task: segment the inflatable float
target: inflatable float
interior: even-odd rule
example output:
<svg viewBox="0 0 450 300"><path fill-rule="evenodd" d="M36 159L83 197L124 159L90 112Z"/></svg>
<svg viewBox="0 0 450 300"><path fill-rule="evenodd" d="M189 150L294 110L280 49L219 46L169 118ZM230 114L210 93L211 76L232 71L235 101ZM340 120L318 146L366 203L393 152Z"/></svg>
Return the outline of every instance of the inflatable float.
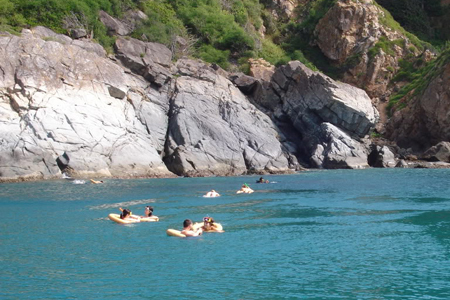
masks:
<svg viewBox="0 0 450 300"><path fill-rule="evenodd" d="M186 235L182 234L181 231L174 229L167 229L166 232L168 236L181 237L186 237ZM219 223L214 223L214 227L216 227L212 230L204 231L202 232L224 232L223 229L222 225ZM203 223L198 222L193 225L193 228L194 230L198 228L203 226Z"/></svg>
<svg viewBox="0 0 450 300"><path fill-rule="evenodd" d="M157 222L159 221L159 217L155 216L151 216L153 217L141 217L140 222Z"/></svg>
<svg viewBox="0 0 450 300"><path fill-rule="evenodd" d="M249 194L254 192L254 190L249 189L251 190L246 190L244 191L240 190L236 192L237 194L244 193Z"/></svg>
<svg viewBox="0 0 450 300"><path fill-rule="evenodd" d="M211 228L210 230L203 230L203 232L224 232L223 227L220 223L213 223L213 225L211 225L215 228ZM204 225L203 222L196 223L192 226L195 228L202 227Z"/></svg>
<svg viewBox="0 0 450 300"><path fill-rule="evenodd" d="M108 216L110 220L111 220L117 223L122 224L127 224L138 223L141 221L137 219L121 219L119 214L109 214Z"/></svg>
<svg viewBox="0 0 450 300"><path fill-rule="evenodd" d="M181 237L186 237L186 235L182 234L181 231L173 229L167 229L166 233L167 233L168 236Z"/></svg>
<svg viewBox="0 0 450 300"><path fill-rule="evenodd" d="M220 195L216 196L212 195L205 194L207 195L203 195L203 197L207 198L214 197L220 197Z"/></svg>
<svg viewBox="0 0 450 300"><path fill-rule="evenodd" d="M141 217L140 219L129 219L125 220L121 219L119 214L109 214L108 216L110 220L114 221L121 224L127 224L143 222L158 222L159 220L159 218L155 216L156 217L149 217L151 218L146 217L146 218Z"/></svg>

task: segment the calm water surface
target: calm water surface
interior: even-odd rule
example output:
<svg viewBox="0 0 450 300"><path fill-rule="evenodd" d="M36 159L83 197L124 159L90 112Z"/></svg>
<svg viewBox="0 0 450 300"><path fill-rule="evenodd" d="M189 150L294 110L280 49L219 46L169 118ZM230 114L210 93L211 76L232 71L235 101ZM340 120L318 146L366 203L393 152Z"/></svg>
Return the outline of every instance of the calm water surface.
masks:
<svg viewBox="0 0 450 300"><path fill-rule="evenodd" d="M450 299L450 170L369 169L363 170L315 171L283 176L266 176L272 183L256 184L258 177L152 179L138 180L108 180L102 185L89 184L77 185L66 180L32 183L0 184L0 207L3 217L0 234L0 299ZM182 221L187 217L199 222L207 214L224 226L225 233L208 233L199 238L169 238L164 231L169 228L181 229ZM119 212L118 207L128 207L136 214L143 214L145 205L152 205L161 222L120 225L109 220L106 215ZM234 194L245 181L256 191L252 194ZM222 196L218 198L202 198L209 189L216 189Z"/></svg>

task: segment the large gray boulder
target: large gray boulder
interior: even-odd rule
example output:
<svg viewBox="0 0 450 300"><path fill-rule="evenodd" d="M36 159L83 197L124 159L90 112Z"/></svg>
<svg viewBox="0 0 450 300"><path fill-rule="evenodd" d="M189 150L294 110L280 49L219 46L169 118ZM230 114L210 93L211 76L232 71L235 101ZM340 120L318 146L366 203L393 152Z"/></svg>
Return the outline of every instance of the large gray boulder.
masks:
<svg viewBox="0 0 450 300"><path fill-rule="evenodd" d="M435 162L438 161L450 163L450 142L441 142L434 146L433 146L426 151L423 155L422 159L429 161L433 161Z"/></svg>
<svg viewBox="0 0 450 300"><path fill-rule="evenodd" d="M367 151L366 147L362 144L354 140L346 133L330 123L322 123L315 131L314 136L319 142L315 143L311 159L314 167L332 169L355 169L368 168Z"/></svg>
<svg viewBox="0 0 450 300"><path fill-rule="evenodd" d="M146 42L131 38L125 38L119 37L115 43L116 56L126 68L141 76L160 87L167 83L170 79L171 73L168 68L171 66L172 62L171 63L172 54L170 50L162 44Z"/></svg>
<svg viewBox="0 0 450 300"><path fill-rule="evenodd" d="M39 38L43 39L47 41L53 41L58 42L64 45L70 45L78 47L84 49L85 51L94 53L102 57L106 58L106 52L104 48L100 45L89 40L83 39L77 39L73 40L69 37L62 34L58 34L47 28L42 26L38 26L28 30L22 30L22 37L26 37L27 35L31 34L30 38Z"/></svg>
<svg viewBox="0 0 450 300"><path fill-rule="evenodd" d="M177 68L184 76L178 78L176 82L176 92L172 101L170 116L169 132L166 151L167 155L165 160L169 169L176 173L187 176L224 175L239 175L245 173L247 169L253 172L265 172L280 173L288 171L288 161L277 138L277 132L269 117L259 111L247 101L243 94L225 78L216 74L213 69L202 63L197 61L183 59L177 62Z"/></svg>
<svg viewBox="0 0 450 300"><path fill-rule="evenodd" d="M392 168L397 166L397 161L396 161L394 153L387 146L383 146L373 145L368 160L369 160L369 164L373 167L382 168ZM402 165L402 163L400 163L400 168Z"/></svg>
<svg viewBox="0 0 450 300"><path fill-rule="evenodd" d="M0 84L0 171L2 179L13 178L49 178L61 175L56 162L58 156L66 152L70 159L70 166L81 176L171 176L157 150L162 151L161 138L156 135L150 139L146 125L139 116L145 113L145 107L142 102L152 98L144 91L148 83L125 73L121 67L94 52L88 51L72 43L63 43L51 39L46 41L28 31L22 37L12 36L0 36L0 69L2 69ZM124 98L132 91L137 110ZM167 125L167 120L154 120L163 128Z"/></svg>
<svg viewBox="0 0 450 300"><path fill-rule="evenodd" d="M344 83L338 82L319 72L314 72L298 61L293 61L279 68L274 76L272 81L280 93L283 104L283 109L290 117L297 129L301 131L306 131L324 122L330 123L350 133L359 137L364 137L375 124L379 116L370 99L364 91Z"/></svg>
<svg viewBox="0 0 450 300"><path fill-rule="evenodd" d="M100 21L104 24L108 31L108 34L111 35L126 36L130 34L135 30L138 25L148 19L147 15L141 11L137 10L136 11L130 10L125 12L121 20L114 18L104 11L99 11L99 17Z"/></svg>
<svg viewBox="0 0 450 300"><path fill-rule="evenodd" d="M100 11L99 14L99 18L101 22L105 25L108 30L108 34L110 35L114 35L125 36L131 33L132 32L132 28L126 24L119 20L114 18L104 11Z"/></svg>
<svg viewBox="0 0 450 300"><path fill-rule="evenodd" d="M338 82L319 72L314 72L298 61L292 61L286 65L279 67L275 72L270 83L262 81L258 83L253 93L253 98L255 102L272 112L273 118L279 122L290 122L295 129L302 135L301 139L296 142L309 159L311 166L321 168L360 168L368 166L367 161L368 149L362 140L377 123L379 115L367 94L362 90L343 83Z"/></svg>

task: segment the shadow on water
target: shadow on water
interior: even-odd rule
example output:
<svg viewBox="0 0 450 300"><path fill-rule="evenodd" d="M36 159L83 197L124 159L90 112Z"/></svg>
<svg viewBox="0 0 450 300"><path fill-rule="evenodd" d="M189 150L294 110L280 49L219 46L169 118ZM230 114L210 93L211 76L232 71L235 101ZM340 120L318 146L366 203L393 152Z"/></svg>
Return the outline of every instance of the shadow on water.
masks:
<svg viewBox="0 0 450 300"><path fill-rule="evenodd" d="M432 211L424 212L418 215L410 217L405 218L399 221L403 223L415 225L426 226L432 227L435 226L439 226L448 225L448 233L450 234L450 210L442 210L440 211Z"/></svg>
<svg viewBox="0 0 450 300"><path fill-rule="evenodd" d="M372 195L368 196L361 196L349 198L346 200L356 201L362 203L370 203L389 202L393 202L401 200L401 198L395 197L393 197L389 195Z"/></svg>
<svg viewBox="0 0 450 300"><path fill-rule="evenodd" d="M323 189L325 190L315 189L278 189L276 190L267 190L267 192L277 193L288 194L286 195L297 194L328 194L335 193L337 192L333 190L329 190Z"/></svg>
<svg viewBox="0 0 450 300"><path fill-rule="evenodd" d="M434 238L448 250L446 251L450 251L450 210L441 210L439 211L428 211L412 216L397 220L398 223L417 226L423 227L424 231Z"/></svg>
<svg viewBox="0 0 450 300"><path fill-rule="evenodd" d="M411 197L406 198L406 200L421 203L435 203L446 202L450 202L450 198L436 197L422 197L418 196L420 197Z"/></svg>

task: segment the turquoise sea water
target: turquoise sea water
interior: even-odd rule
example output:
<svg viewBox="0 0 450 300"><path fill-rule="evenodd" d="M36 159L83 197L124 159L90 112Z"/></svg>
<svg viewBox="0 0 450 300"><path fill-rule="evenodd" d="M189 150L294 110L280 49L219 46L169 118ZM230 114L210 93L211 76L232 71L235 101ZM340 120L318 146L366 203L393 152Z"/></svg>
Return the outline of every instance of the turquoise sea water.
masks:
<svg viewBox="0 0 450 300"><path fill-rule="evenodd" d="M293 175L267 176L271 184L255 184L259 176L220 178L192 178L129 180L108 180L102 185L89 184L77 185L65 180L43 182L0 184L0 206L2 217L0 236L0 299L450 299L450 170L369 169L363 170L310 171ZM223 225L225 233L206 233L200 238L178 238L166 236L167 228L181 229L182 221L187 217L199 222L207 214ZM119 225L106 218L109 213L118 213L118 207L128 207L136 214L143 214L145 205L152 205L161 222ZM252 194L234 194L245 181L256 191ZM216 189L222 196L218 198L202 198L209 189Z"/></svg>

